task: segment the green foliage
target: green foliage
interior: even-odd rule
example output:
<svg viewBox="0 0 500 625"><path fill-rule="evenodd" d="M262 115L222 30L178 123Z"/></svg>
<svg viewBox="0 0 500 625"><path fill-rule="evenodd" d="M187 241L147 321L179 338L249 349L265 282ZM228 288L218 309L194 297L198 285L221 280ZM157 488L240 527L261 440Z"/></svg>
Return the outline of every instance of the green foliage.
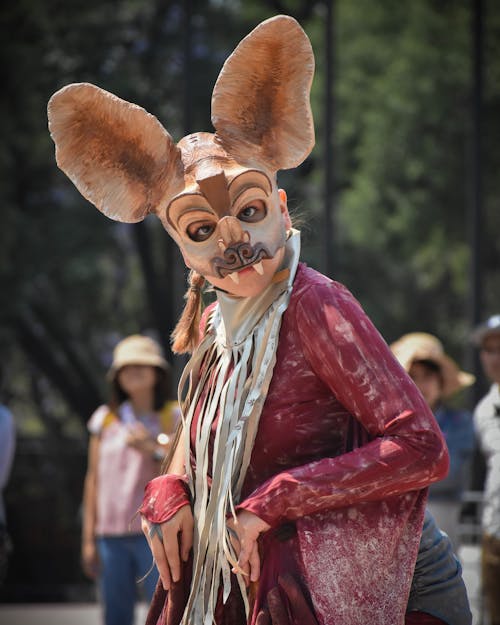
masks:
<svg viewBox="0 0 500 625"><path fill-rule="evenodd" d="M470 3L457 2L436 3L429 1L408 4L386 1L380 3L339 1L337 15L337 181L339 189L336 242L342 252L338 275L356 292L388 340L393 340L403 332L420 329L438 334L460 358L467 331L466 306L469 286L468 275L470 258L466 218L471 187L472 75L472 52ZM491 240L489 222L497 220L488 205L492 198L498 197L498 180L492 181L492 187L485 195L484 242ZM487 68L498 65L498 55L485 55ZM488 309L499 308L498 293L493 299L488 292ZM497 146L490 144L485 160L500 152ZM487 18L486 29L499 28ZM492 265L484 267L487 281Z"/></svg>

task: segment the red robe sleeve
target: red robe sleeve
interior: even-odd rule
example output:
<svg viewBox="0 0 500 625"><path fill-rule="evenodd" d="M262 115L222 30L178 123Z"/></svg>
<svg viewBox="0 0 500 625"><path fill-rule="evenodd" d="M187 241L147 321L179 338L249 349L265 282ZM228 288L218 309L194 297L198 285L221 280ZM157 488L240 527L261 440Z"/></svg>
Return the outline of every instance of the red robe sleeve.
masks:
<svg viewBox="0 0 500 625"><path fill-rule="evenodd" d="M142 504L139 509L139 513L152 523L162 523L170 519L182 507L190 504L190 500L189 491L187 485L187 476L179 476L172 474L166 474L153 479L146 485L145 492Z"/></svg>
<svg viewBox="0 0 500 625"><path fill-rule="evenodd" d="M273 526L327 509L343 508L357 503L379 500L410 491L421 489L445 476L448 469L448 455L442 435L432 413L412 381L393 356L385 342L349 291L334 281L311 285L302 295L294 311L296 327L305 357L312 370L368 432L372 440L364 446L339 456L326 458L276 474L253 491L237 508L250 511Z"/></svg>

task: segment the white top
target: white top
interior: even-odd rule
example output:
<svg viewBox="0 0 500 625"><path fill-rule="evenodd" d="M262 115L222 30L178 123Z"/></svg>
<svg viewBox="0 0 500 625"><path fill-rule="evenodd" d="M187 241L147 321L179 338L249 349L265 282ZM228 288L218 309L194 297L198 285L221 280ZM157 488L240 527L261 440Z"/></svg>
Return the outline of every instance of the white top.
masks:
<svg viewBox="0 0 500 625"><path fill-rule="evenodd" d="M482 523L484 533L500 538L500 390L498 384L493 384L488 393L478 404L474 413L474 422L480 445L485 457L487 465L487 473L484 492L484 501Z"/></svg>
<svg viewBox="0 0 500 625"><path fill-rule="evenodd" d="M127 439L131 431L141 422L155 438L162 430L160 413L154 412L139 418L135 415L129 402L123 402L115 416L107 405L102 406L94 412L88 424L89 431L100 438L97 472L97 515L95 533L99 536L121 536L131 534L142 534L139 516L137 512L141 504L146 484L158 475L158 466L152 457L128 445Z"/></svg>

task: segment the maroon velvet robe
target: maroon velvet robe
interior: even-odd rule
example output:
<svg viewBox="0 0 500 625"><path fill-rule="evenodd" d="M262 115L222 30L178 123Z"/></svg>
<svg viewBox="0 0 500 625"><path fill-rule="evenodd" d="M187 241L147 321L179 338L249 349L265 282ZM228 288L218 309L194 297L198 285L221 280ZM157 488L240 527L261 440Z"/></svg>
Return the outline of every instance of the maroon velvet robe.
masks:
<svg viewBox="0 0 500 625"><path fill-rule="evenodd" d="M445 476L449 464L446 448L435 419L413 383L394 358L387 346L348 289L301 264L297 272L290 301L282 321L276 366L260 420L259 428L238 508L253 512L273 528L260 538L261 578L250 590L252 610L248 623L282 625L402 625L421 534L427 485ZM171 590L169 600L160 588L153 602L147 623L178 625L189 588L189 562L183 580ZM245 625L246 620L237 584L225 605L218 605L216 625Z"/></svg>

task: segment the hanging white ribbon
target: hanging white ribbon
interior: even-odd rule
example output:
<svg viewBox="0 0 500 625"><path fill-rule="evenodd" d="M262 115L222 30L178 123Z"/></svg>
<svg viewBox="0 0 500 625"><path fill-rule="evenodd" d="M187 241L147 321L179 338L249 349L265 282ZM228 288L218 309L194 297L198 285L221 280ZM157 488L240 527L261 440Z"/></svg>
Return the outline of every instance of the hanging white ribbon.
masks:
<svg viewBox="0 0 500 625"><path fill-rule="evenodd" d="M284 264L281 269L288 268L289 272L281 282L272 283L263 293L253 298L235 298L223 293L218 293L218 304L208 323L206 334L186 366L179 384L179 396L182 407L186 456L185 461L194 508L193 572L190 593L181 625L213 625L216 605L221 582L225 603L231 590L231 569L237 560L225 519L230 512L235 517L234 507L238 503L252 451L261 413L267 394L275 363L282 317L288 305L300 254L300 232L293 230L287 241ZM191 465L191 431L195 412L200 409L195 436L194 452L196 468L194 474ZM245 581L239 572L237 578L247 614L249 610ZM210 468L209 445L213 423L217 420ZM210 485L208 475L209 467L212 475Z"/></svg>

